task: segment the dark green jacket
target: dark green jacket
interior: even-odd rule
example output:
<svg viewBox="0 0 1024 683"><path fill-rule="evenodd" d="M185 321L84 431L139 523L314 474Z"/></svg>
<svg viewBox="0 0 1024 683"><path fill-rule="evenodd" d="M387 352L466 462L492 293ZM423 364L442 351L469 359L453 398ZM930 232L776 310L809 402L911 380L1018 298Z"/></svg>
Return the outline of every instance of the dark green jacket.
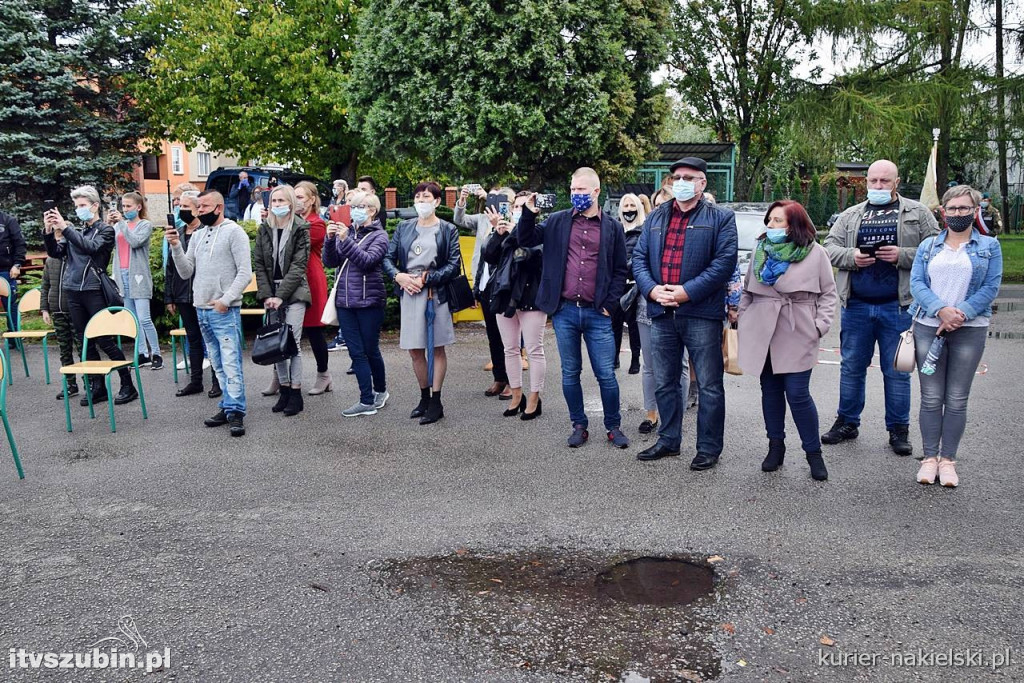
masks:
<svg viewBox="0 0 1024 683"><path fill-rule="evenodd" d="M279 258L280 268L283 278L275 291L274 284L274 266L273 229L265 221L261 224L253 251L255 273L258 287L257 296L261 301L273 297L278 297L286 304L294 302L311 303L311 296L306 273L311 243L308 223L295 216L288 239Z"/></svg>

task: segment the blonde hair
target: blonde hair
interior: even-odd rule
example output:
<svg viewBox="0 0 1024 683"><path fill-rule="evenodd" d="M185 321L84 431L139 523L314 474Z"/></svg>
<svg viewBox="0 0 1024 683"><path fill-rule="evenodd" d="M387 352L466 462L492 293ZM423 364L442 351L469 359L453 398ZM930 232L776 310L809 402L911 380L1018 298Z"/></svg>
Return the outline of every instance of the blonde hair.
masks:
<svg viewBox="0 0 1024 683"><path fill-rule="evenodd" d="M191 183L186 182L178 185L175 189L172 196L175 197L179 197L186 192L196 192L198 196L199 189Z"/></svg>
<svg viewBox="0 0 1024 683"><path fill-rule="evenodd" d="M353 190L348 193L347 200L351 205L354 202L360 202L374 209L373 219L375 220L379 217L381 206L379 198L375 195L370 194L360 190Z"/></svg>
<svg viewBox="0 0 1024 683"><path fill-rule="evenodd" d="M619 211L620 221L624 228L629 228L634 227L637 225L642 225L647 215L645 211L643 203L637 195L632 193L627 193L622 196L619 201ZM627 199L633 201L637 208L638 215L635 221L628 226L622 218L622 214L621 209L623 204Z"/></svg>
<svg viewBox="0 0 1024 683"><path fill-rule="evenodd" d="M321 211L321 202L318 189L315 184L309 181L301 181L295 185L295 189L303 189L309 194L312 199L312 203L309 209L309 213L314 213L319 215Z"/></svg>
<svg viewBox="0 0 1024 683"><path fill-rule="evenodd" d="M128 192L122 195L122 203L124 199L129 199L139 206L139 211L138 218L143 219L148 218L147 204L145 199L142 194L132 191L133 192Z"/></svg>
<svg viewBox="0 0 1024 683"><path fill-rule="evenodd" d="M279 185L271 191L270 199L272 200L275 194L282 194L287 201L291 212L290 216L280 217L276 216L272 211L268 211L267 222L270 227L276 229L281 229L285 227L298 215L298 202L293 189L290 185Z"/></svg>
<svg viewBox="0 0 1024 683"><path fill-rule="evenodd" d="M645 216L650 214L653 208L651 202L650 198L645 194L640 194L639 197L640 201L644 208Z"/></svg>

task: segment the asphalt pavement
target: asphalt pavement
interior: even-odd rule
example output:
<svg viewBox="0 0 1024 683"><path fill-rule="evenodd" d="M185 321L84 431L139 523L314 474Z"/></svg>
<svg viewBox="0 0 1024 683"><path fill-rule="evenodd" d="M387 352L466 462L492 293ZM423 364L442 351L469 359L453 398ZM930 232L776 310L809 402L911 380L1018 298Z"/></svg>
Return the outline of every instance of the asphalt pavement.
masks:
<svg viewBox="0 0 1024 683"><path fill-rule="evenodd" d="M654 439L636 433L643 416L639 377L619 371L627 450L616 450L603 439L596 382L584 372L592 430L589 444L572 451L553 332L547 332L548 368L543 417L531 423L500 416L507 403L484 397L487 344L480 326L459 326L444 393L445 419L424 427L407 418L418 397L408 358L393 339L384 344L392 401L376 416L344 420L339 413L358 397L345 352L330 355L336 391L306 400L306 411L293 419L270 413L274 399L259 396L271 372L247 362L248 434L240 440L201 424L217 407L206 395L176 399L170 369L142 372L150 413L143 421L138 403L117 407L118 431L112 435L103 409L94 421L75 403L73 434L66 433L56 385L43 385L40 348L30 347L30 380L16 359L7 406L28 477L19 482L6 449L0 450L0 640L8 652L0 679L14 681L616 681L620 680L883 681L1024 680L1021 618L1024 583L1021 465L1024 304L1024 292L1008 287L973 390L956 491L915 484L916 459L896 457L887 447L880 371L871 369L860 438L824 451L830 479L812 482L791 424L787 463L776 474L759 471L766 446L757 378L726 376L726 450L714 471L691 472L696 417L685 417L683 456L644 465L634 456ZM639 557L673 557L714 570L713 590L689 605L668 607L620 603L598 588L610 566ZM33 653L82 653L109 636L121 652L170 654L156 671L31 669ZM825 430L833 420L838 399L838 329L825 338L811 384ZM911 440L920 455L915 378Z"/></svg>

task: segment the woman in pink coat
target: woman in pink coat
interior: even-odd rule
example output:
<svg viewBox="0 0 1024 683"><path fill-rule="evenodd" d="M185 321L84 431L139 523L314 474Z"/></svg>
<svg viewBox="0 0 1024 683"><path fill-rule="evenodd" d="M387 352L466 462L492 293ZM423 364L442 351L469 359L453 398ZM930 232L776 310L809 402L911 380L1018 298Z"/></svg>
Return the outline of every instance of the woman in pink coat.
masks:
<svg viewBox="0 0 1024 683"><path fill-rule="evenodd" d="M809 391L811 371L817 360L820 338L829 331L835 313L837 294L831 263L826 250L816 243L815 228L804 208L796 201L784 200L771 204L765 219L766 231L758 241L745 280L738 317L739 363L744 373L760 376L763 412L769 444L768 453L761 466L764 472L776 471L783 463L785 451L785 415L787 399L797 427L813 478L820 481L827 480L827 470L822 458L817 410Z"/></svg>

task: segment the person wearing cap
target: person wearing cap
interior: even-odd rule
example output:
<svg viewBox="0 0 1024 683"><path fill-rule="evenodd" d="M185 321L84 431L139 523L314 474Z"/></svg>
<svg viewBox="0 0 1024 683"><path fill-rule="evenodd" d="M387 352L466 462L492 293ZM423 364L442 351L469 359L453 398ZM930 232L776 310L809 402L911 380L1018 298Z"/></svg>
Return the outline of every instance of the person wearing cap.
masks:
<svg viewBox="0 0 1024 683"><path fill-rule="evenodd" d="M1003 224L1000 212L992 205L991 200L990 193L984 192L978 210L978 222L982 225L989 236L995 236L1003 232Z"/></svg>
<svg viewBox="0 0 1024 683"><path fill-rule="evenodd" d="M833 267L837 268L836 283L842 309L840 345L841 356L839 405L835 422L821 438L822 444L831 445L857 438L866 396L866 376L877 344L879 366L883 376L885 419L891 449L899 456L911 455L913 451L909 438L911 395L910 373L896 371L893 362L901 334L912 326L908 308L913 300L911 293L911 271L918 247L924 239L938 232L936 220L929 208L898 193L900 181L897 165L885 159L872 162L867 173L867 200L845 210L832 227L824 242Z"/></svg>
<svg viewBox="0 0 1024 683"><path fill-rule="evenodd" d="M725 400L723 380L722 332L726 311L726 292L728 283L736 268L738 239L734 212L705 200L707 163L701 159L687 156L670 166L673 200L662 204L647 219L633 255L633 273L652 322L651 339L655 371L657 405L662 420L656 444L638 454L639 461L650 461L680 454L681 424L685 405L680 383L684 350L688 355L699 385L696 454L689 467L694 470L705 470L716 466L723 449L725 412Z"/></svg>
<svg viewBox="0 0 1024 683"><path fill-rule="evenodd" d="M625 288L627 272L624 231L618 221L601 210L598 201L601 191L599 175L591 168L583 167L573 173L570 190L573 209L554 212L543 222L537 223L536 194L530 195L515 231L520 247L531 248L543 245L543 270L534 305L550 316L555 334L562 367L562 386L573 427L567 446L574 448L582 446L589 439L588 422L580 379L583 361L581 343L585 343L591 366L598 381L608 441L616 448L627 448L630 442L621 429L620 395L614 368L615 352L611 316L617 310Z"/></svg>

